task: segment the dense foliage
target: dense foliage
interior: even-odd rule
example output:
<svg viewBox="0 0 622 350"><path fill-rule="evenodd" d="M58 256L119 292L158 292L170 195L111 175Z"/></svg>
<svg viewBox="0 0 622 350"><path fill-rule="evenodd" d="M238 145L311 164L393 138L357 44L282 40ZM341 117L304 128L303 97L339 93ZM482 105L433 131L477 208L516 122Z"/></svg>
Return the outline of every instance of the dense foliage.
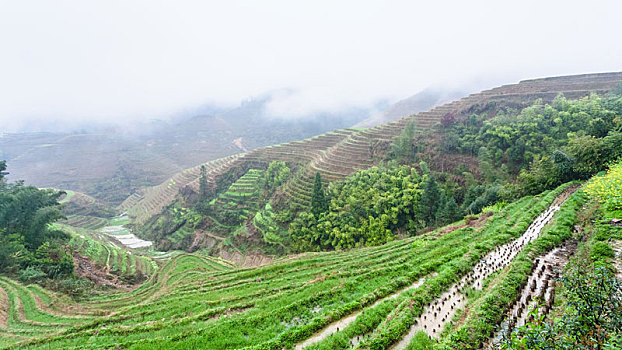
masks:
<svg viewBox="0 0 622 350"><path fill-rule="evenodd" d="M286 163L282 161L275 160L269 164L265 174L265 186L267 191L273 191L281 185L287 180L290 175L291 171L289 167L287 167Z"/></svg>
<svg viewBox="0 0 622 350"><path fill-rule="evenodd" d="M568 100L560 95L549 105L539 101L517 113L512 110L501 110L492 119L484 115L472 115L463 121L445 129L443 137L443 150L478 157L480 170L483 180L490 183L500 179L511 179L518 176L521 194L533 194L573 179L585 179L606 168L607 164L622 156L622 112L619 107L622 96L613 95L605 98L594 95L578 100Z"/></svg>
<svg viewBox="0 0 622 350"><path fill-rule="evenodd" d="M358 246L382 244L395 238L397 232L412 233L421 228L451 222L458 218L461 213L453 197L447 200L444 191L440 188L432 174L420 174L413 168L407 166L391 167L375 167L358 172L342 182L330 183L327 191L328 209L318 214L301 212L291 225L289 230L295 250L340 249Z"/></svg>
<svg viewBox="0 0 622 350"><path fill-rule="evenodd" d="M67 234L50 226L50 224L63 217L59 209L57 200L61 196L62 192L26 186L21 182L9 184L0 181L0 272L11 273L16 273L20 272L36 278L47 277L53 278L69 276L73 274L73 261L70 253L68 253L64 246L68 238Z"/></svg>
<svg viewBox="0 0 622 350"><path fill-rule="evenodd" d="M442 172L430 171L425 164L420 164L424 177L406 167L376 168L359 172L340 183L330 184L327 193L329 209L317 206L321 199L320 184L316 177L310 213L300 213L289 228L295 250L336 249L383 243L395 237L395 233L437 226L460 219L465 213L478 214L485 206L514 200L526 194L535 194L575 179L585 179L602 170L612 161L622 156L622 142L621 95L613 94L604 98L594 95L571 102L560 95L548 106L539 101L521 111L501 110L492 119L485 115L472 115L457 123L453 119L443 125L441 150L447 154L458 153L477 157L479 178L462 167ZM412 164L424 158L425 147L418 143L421 139L411 121L391 144L389 158L396 163Z"/></svg>

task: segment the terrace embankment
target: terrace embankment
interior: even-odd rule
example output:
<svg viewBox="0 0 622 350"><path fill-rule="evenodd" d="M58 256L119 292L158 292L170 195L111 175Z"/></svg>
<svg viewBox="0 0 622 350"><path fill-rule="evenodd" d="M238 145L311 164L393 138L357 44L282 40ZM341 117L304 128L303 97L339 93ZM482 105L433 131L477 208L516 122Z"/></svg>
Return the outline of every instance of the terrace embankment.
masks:
<svg viewBox="0 0 622 350"><path fill-rule="evenodd" d="M510 307L509 316L501 325L500 330L487 346L488 349L497 349L504 337L514 330L525 325L528 322L533 321L533 310L538 307L538 315L546 315L552 308L555 298L556 283L555 279L560 276L563 269L577 248L577 241L572 240L565 243L561 246L535 259L529 276L518 297Z"/></svg>
<svg viewBox="0 0 622 350"><path fill-rule="evenodd" d="M358 311L339 320L332 323L311 337L300 343L295 346L295 349L299 350L311 345L319 342L325 339L332 334L338 332L346 327L356 320L356 319L362 311ZM406 291L417 288L425 282L425 278L423 278L410 285L386 297L379 299L370 306L370 309L378 305L383 301L397 298L401 294ZM352 340L351 342L352 346L356 340Z"/></svg>
<svg viewBox="0 0 622 350"><path fill-rule="evenodd" d="M466 301L465 289L470 288L481 290L485 279L493 273L507 266L518 253L529 243L538 237L543 228L553 217L556 211L560 209L555 203L533 221L523 235L511 242L496 248L477 263L473 270L450 288L434 301L425 306L423 313L415 320L407 334L397 343L391 349L405 349L418 331L423 331L431 337L437 338L443 330L445 324L453 318L458 310L464 308Z"/></svg>

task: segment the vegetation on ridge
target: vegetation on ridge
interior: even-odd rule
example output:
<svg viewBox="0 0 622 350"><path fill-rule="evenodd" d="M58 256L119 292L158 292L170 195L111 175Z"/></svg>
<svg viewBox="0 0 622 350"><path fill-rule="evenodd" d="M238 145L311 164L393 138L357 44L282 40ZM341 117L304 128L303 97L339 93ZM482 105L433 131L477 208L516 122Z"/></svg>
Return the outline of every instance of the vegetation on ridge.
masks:
<svg viewBox="0 0 622 350"><path fill-rule="evenodd" d="M60 211L58 199L63 193L54 190L44 189L24 185L23 182L11 183L6 183L0 174L0 272L17 276L26 281L44 279L42 278L60 279L73 277L74 268L71 254L66 247L69 237L65 232L54 228L49 225L63 217ZM1 170L6 170L5 162L2 162Z"/></svg>

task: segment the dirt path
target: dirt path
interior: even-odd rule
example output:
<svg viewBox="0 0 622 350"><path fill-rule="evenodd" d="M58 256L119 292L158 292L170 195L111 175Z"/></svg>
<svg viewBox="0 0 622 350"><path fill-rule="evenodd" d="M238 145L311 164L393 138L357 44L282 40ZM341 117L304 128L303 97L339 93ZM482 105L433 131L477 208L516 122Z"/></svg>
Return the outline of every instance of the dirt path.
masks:
<svg viewBox="0 0 622 350"><path fill-rule="evenodd" d="M558 205L553 204L548 209L535 219L523 235L511 242L498 247L483 258L475 265L474 269L433 302L427 305L421 315L415 319L408 333L390 349L405 349L417 332L424 331L431 337L438 338L446 323L452 320L458 309L463 309L466 303L466 299L463 293L464 288L482 289L484 280L493 273L507 266L520 251L529 243L538 237L544 226L550 222L556 212L560 209Z"/></svg>

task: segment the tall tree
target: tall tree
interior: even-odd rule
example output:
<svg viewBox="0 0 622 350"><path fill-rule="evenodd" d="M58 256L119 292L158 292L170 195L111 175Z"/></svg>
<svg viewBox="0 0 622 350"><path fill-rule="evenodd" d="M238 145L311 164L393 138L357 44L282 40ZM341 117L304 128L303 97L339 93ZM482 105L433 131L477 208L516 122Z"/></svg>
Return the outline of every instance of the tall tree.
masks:
<svg viewBox="0 0 622 350"><path fill-rule="evenodd" d="M207 195L207 181L206 170L205 165L201 165L200 180L199 186L200 185L199 191L200 201L202 201L206 199Z"/></svg>
<svg viewBox="0 0 622 350"><path fill-rule="evenodd" d="M73 265L70 254L62 245L70 238L66 233L54 228L50 225L63 217L59 208L58 198L64 193L48 189L41 189L31 186L25 186L20 182L9 184L0 183L0 272L15 272L21 268L30 267L30 266L39 268L51 278L55 278L61 275L70 275L73 271ZM0 165L0 173L7 168L4 160Z"/></svg>
<svg viewBox="0 0 622 350"><path fill-rule="evenodd" d="M319 215L327 211L328 211L328 204L325 195L322 182L321 175L318 171L316 174L315 179L311 201L311 213L318 219Z"/></svg>
<svg viewBox="0 0 622 350"><path fill-rule="evenodd" d="M428 226L435 222L437 213L439 209L441 197L441 191L434 177L430 173L425 181L423 187L423 193L421 197L420 206L420 210L423 219Z"/></svg>
<svg viewBox="0 0 622 350"><path fill-rule="evenodd" d="M391 151L394 158L401 162L406 162L412 159L414 155L415 151L414 147L412 142L416 131L415 121L411 119L406 125L399 136L394 139L391 145Z"/></svg>
<svg viewBox="0 0 622 350"><path fill-rule="evenodd" d="M495 181L496 175L494 170L492 158L488 149L482 146L479 150L478 155L479 166L482 173L487 182L491 183Z"/></svg>
<svg viewBox="0 0 622 350"><path fill-rule="evenodd" d="M438 219L444 224L451 223L458 219L460 216L460 210L456 202L454 197L450 197L445 203L443 207L439 209Z"/></svg>

